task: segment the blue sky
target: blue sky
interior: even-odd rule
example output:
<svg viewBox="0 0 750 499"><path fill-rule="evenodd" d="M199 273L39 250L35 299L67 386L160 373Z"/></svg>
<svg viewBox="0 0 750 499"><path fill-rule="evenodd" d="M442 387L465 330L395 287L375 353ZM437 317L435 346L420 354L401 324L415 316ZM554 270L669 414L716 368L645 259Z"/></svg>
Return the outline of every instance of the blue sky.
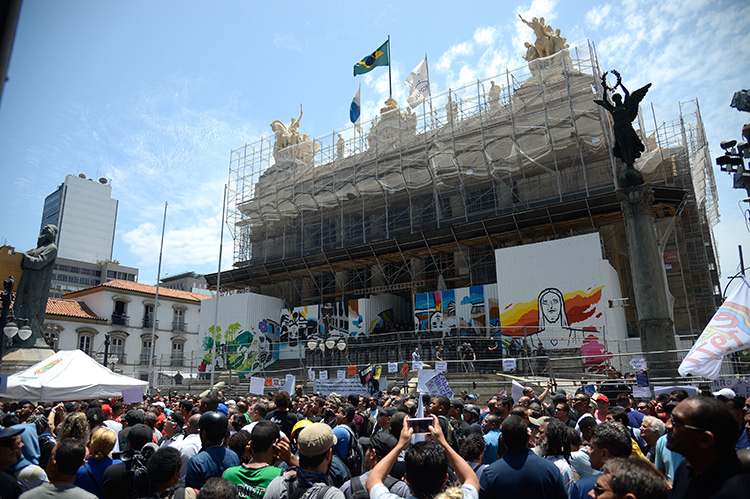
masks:
<svg viewBox="0 0 750 499"><path fill-rule="evenodd" d="M591 40L605 69L618 68L630 90L652 81L645 105L654 105L659 123L679 117L678 102L698 98L713 157L720 155L719 141L738 138L750 115L728 107L734 92L748 85L750 49L745 41L750 30L750 3L737 1L573 1L537 0L521 3L503 1L406 3L358 2L270 2L128 1L85 1L63 2L27 0L23 4L0 109L0 181L4 188L0 240L25 251L35 245L44 199L69 173L112 179L113 197L120 200L114 254L123 265L140 267L140 282L155 283L164 201L169 202L162 274L217 271L222 195L232 149L271 134L269 123L277 118L287 123L305 106L301 132L317 137L348 125L348 108L358 84L362 83L363 120L371 119L388 95L387 70L383 68L353 79L352 65L391 35L394 97L404 106L407 89L402 80L427 53L433 94L522 66L523 42L535 39L530 29L519 22L518 15L543 17L573 45ZM750 262L750 238L742 216L744 192L731 189L731 179L716 169L721 221L715 229L724 279L738 270L737 244L744 244ZM231 268L232 240L225 230L223 268Z"/></svg>

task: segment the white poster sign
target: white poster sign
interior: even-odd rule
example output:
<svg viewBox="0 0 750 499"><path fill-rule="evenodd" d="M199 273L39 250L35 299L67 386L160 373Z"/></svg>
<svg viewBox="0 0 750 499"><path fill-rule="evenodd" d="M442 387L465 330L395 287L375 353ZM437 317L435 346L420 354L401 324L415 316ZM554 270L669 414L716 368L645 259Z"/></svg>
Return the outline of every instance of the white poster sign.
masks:
<svg viewBox="0 0 750 499"><path fill-rule="evenodd" d="M447 362L445 361L436 361L435 364L435 370L439 372L447 372Z"/></svg>
<svg viewBox="0 0 750 499"><path fill-rule="evenodd" d="M388 364L388 373L393 373L398 372L398 364L393 362L389 363Z"/></svg>
<svg viewBox="0 0 750 499"><path fill-rule="evenodd" d="M318 378L321 380L327 380L328 378L328 372L325 370L321 370L323 371L319 371Z"/></svg>
<svg viewBox="0 0 750 499"><path fill-rule="evenodd" d="M265 379L261 377L250 377L250 384L249 393L260 395L264 394Z"/></svg>
<svg viewBox="0 0 750 499"><path fill-rule="evenodd" d="M447 380L442 372L439 372L425 383L428 392L434 395L447 397L452 398L454 394L447 381Z"/></svg>
<svg viewBox="0 0 750 499"><path fill-rule="evenodd" d="M345 379L346 377L346 371L344 370L337 370L337 379Z"/></svg>
<svg viewBox="0 0 750 499"><path fill-rule="evenodd" d="M420 370L416 373L418 373L418 384L417 391L420 393L425 393L430 392L426 385L428 380L435 376L436 372L435 370Z"/></svg>
<svg viewBox="0 0 750 499"><path fill-rule="evenodd" d="M122 390L123 402L124 405L135 403L139 403L143 402L143 396L144 392L142 387L134 387L132 388L127 388Z"/></svg>
<svg viewBox="0 0 750 499"><path fill-rule="evenodd" d="M510 358L504 358L502 362L504 372L505 371L510 371L514 370L517 366L517 362L516 359Z"/></svg>
<svg viewBox="0 0 750 499"><path fill-rule="evenodd" d="M414 361L412 367L413 370L417 370L418 371L423 369L423 365L422 361Z"/></svg>

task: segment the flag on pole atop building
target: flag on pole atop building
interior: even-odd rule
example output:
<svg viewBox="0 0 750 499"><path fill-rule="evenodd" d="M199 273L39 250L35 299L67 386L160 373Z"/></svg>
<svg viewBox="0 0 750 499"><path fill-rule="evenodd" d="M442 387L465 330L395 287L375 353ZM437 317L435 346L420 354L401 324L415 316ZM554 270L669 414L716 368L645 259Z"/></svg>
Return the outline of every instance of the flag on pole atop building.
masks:
<svg viewBox="0 0 750 499"><path fill-rule="evenodd" d="M717 311L683 361L678 370L681 376L693 375L711 379L717 379L725 355L750 348L750 286L744 277L740 277L740 282Z"/></svg>
<svg viewBox="0 0 750 499"><path fill-rule="evenodd" d="M353 124L355 124L356 128L359 129L360 113L361 109L360 108L360 90L359 88L350 106L350 119Z"/></svg>
<svg viewBox="0 0 750 499"><path fill-rule="evenodd" d="M414 69L405 80L405 83L410 86L410 94L407 101L411 108L415 108L424 101L424 99L430 95L429 76L426 56Z"/></svg>
<svg viewBox="0 0 750 499"><path fill-rule="evenodd" d="M354 76L367 73L377 66L389 66L389 42L386 41L377 49L370 54L366 56L360 61L355 64L353 70Z"/></svg>

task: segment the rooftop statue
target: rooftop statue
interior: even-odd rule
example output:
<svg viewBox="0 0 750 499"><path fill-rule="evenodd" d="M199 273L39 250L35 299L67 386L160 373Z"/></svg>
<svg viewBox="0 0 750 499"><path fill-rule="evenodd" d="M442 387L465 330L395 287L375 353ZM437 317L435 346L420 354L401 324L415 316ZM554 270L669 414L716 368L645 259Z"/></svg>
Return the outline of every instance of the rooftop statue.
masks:
<svg viewBox="0 0 750 499"><path fill-rule="evenodd" d="M525 44L527 51L523 58L528 62L536 59L550 56L567 48L566 38L560 36L560 30L554 30L550 25L546 24L543 17L539 18L533 17L531 21L527 21L519 14L522 22L531 28L536 36L536 39L533 45L527 42Z"/></svg>
<svg viewBox="0 0 750 499"><path fill-rule="evenodd" d="M626 187L642 184L643 180L641 173L634 169L634 161L638 159L645 148L640 138L633 128L632 123L637 117L639 103L643 100L651 85L650 83L636 90L631 94L621 82L621 75L615 70L611 70L618 80L614 87L609 87L606 79L608 72L603 73L601 81L603 89L603 100L594 99L594 102L608 111L612 115L615 140L615 145L613 149L614 156L622 160L626 165L626 170L621 177L621 183ZM624 98L617 93L612 92L619 86L624 94ZM608 94L612 94L611 98L614 104L610 100Z"/></svg>
<svg viewBox="0 0 750 499"><path fill-rule="evenodd" d="M292 117L291 122L288 128L279 120L274 120L270 125L275 135L275 140L273 152L274 158L278 161L284 159L296 159L308 163L312 163L312 157L321 149L319 144L310 142L310 138L308 134L302 134L298 131L301 119L303 115L302 106L300 104L300 116L296 119ZM292 150L284 154L280 151L295 146Z"/></svg>

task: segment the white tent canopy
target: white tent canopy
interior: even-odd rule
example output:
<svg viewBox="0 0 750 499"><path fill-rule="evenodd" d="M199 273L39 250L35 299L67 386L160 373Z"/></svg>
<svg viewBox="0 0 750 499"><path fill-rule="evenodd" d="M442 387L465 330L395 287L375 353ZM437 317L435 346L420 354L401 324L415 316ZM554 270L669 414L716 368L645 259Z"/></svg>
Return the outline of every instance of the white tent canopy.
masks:
<svg viewBox="0 0 750 499"><path fill-rule="evenodd" d="M145 388L149 383L126 376L114 373L80 350L58 351L52 356L19 373L8 377L7 391L0 396L13 399L27 399L41 402L88 399L103 397L119 397L123 389L138 387Z"/></svg>

